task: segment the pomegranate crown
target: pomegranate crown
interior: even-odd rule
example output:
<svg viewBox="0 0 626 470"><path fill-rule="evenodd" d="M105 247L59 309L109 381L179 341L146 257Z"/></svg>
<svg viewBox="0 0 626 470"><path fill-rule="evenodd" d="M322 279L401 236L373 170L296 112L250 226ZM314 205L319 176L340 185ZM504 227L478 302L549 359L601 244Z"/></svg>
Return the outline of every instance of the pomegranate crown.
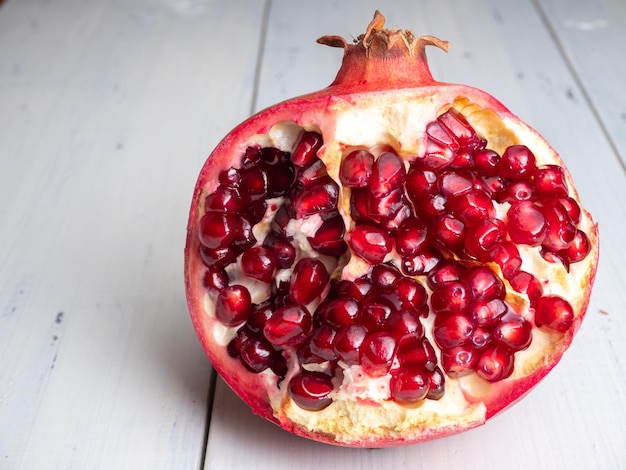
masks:
<svg viewBox="0 0 626 470"><path fill-rule="evenodd" d="M425 46L434 45L447 52L449 43L432 36L424 36L416 37L410 30L391 29L384 29L385 17L377 10L365 33L360 35L355 39L354 44L349 44L342 36L324 36L318 39L318 43L334 47L344 48L344 55L342 65L334 81L331 86L337 86L353 84L366 85L380 89L402 86L421 86L435 83L428 67Z"/></svg>

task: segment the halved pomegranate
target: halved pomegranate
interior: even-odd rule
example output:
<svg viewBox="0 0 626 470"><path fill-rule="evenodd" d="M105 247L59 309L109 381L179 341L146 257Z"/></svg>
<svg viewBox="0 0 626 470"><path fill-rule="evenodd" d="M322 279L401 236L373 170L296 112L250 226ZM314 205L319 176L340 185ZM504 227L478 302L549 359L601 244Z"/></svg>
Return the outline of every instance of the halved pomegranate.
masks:
<svg viewBox="0 0 626 470"><path fill-rule="evenodd" d="M384 17L379 12L354 46L339 37L323 37L318 42L344 48L343 64L334 82L324 90L278 104L246 120L222 140L202 168L192 200L185 254L187 298L194 326L213 366L253 411L295 434L336 445L378 447L412 443L477 427L521 398L552 369L569 346L585 315L598 260L598 229L581 203L561 159L546 141L491 96L471 87L434 81L428 69L425 54L427 44L446 49L448 44L432 37L415 37L409 32L384 30Z"/></svg>

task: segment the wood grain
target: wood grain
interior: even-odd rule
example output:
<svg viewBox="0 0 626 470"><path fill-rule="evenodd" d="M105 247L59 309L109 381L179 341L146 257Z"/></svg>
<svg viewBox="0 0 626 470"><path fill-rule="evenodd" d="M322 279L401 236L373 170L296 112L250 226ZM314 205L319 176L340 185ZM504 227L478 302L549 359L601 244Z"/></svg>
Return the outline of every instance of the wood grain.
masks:
<svg viewBox="0 0 626 470"><path fill-rule="evenodd" d="M626 13L622 0L462 0L377 2L353 0L309 2L282 0L104 0L92 3L75 0L7 0L0 9L0 469L279 469L350 468L617 469L626 467L626 399L625 245L626 195L626 98L623 53ZM295 437L255 416L219 378L211 398L213 375L188 318L181 271L187 212L197 171L220 138L252 111L330 84L341 60L341 52L314 43L321 34L355 36L362 32L377 7L387 16L387 23L451 41L450 53L429 49L430 68L439 80L466 83L489 91L546 137L560 153L572 173L582 199L601 226L601 263L586 322L559 366L528 398L481 428L449 438L397 449L361 450L327 446Z"/></svg>

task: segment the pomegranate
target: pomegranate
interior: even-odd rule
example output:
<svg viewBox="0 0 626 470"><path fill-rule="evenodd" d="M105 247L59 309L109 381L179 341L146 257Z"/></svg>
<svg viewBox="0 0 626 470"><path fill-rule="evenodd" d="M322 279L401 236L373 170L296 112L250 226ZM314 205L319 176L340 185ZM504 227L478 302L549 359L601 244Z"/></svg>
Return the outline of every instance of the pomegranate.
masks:
<svg viewBox="0 0 626 470"><path fill-rule="evenodd" d="M352 46L340 37L322 37L319 43L344 48L343 63L334 82L326 89L275 105L246 120L224 138L207 160L199 176L190 211L185 252L186 293L193 324L212 365L235 392L259 415L298 435L341 446L382 447L411 443L460 432L482 424L526 395L559 361L581 324L587 307L598 259L598 232L590 214L584 209L562 160L543 138L487 93L467 86L436 82L428 70L424 47L434 45L447 51L448 44L433 37L414 37L410 32L383 29L384 17L377 11L365 34Z"/></svg>

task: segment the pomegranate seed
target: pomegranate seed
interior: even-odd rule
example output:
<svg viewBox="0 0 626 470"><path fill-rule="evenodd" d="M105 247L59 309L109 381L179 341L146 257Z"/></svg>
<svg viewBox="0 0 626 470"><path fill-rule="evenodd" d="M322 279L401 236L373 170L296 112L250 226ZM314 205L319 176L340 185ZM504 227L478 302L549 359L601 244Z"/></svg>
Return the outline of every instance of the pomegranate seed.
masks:
<svg viewBox="0 0 626 470"><path fill-rule="evenodd" d="M530 273L521 270L515 274L515 275L508 279L511 286L515 291L527 295L530 301L531 306L534 306L536 302L540 299L543 294L543 288L540 281Z"/></svg>
<svg viewBox="0 0 626 470"><path fill-rule="evenodd" d="M544 326L550 329L563 333L567 331L573 324L575 316L571 304L561 297L554 295L541 297L537 303L535 310L535 322L539 327Z"/></svg>
<svg viewBox="0 0 626 470"><path fill-rule="evenodd" d="M467 121L464 116L454 109L450 109L438 117L437 121L442 124L462 147L467 147L475 144L477 139L474 129L471 126Z"/></svg>
<svg viewBox="0 0 626 470"><path fill-rule="evenodd" d="M463 345L469 343L474 331L474 326L469 318L464 315L455 313L446 315L438 315L435 319L433 334L435 340L439 347L445 349Z"/></svg>
<svg viewBox="0 0 626 470"><path fill-rule="evenodd" d="M503 316L493 329L492 333L494 340L507 347L512 351L517 351L525 349L530 345L532 338L532 326L525 318L510 311Z"/></svg>
<svg viewBox="0 0 626 470"><path fill-rule="evenodd" d="M440 286L450 282L459 281L465 269L465 267L458 262L444 260L439 263L434 270L430 272L427 279L429 287L434 290Z"/></svg>
<svg viewBox="0 0 626 470"><path fill-rule="evenodd" d="M573 263L581 261L589 254L591 247L589 239L583 230L577 230L573 240L569 247L559 252L559 255L563 257L563 259L569 263Z"/></svg>
<svg viewBox="0 0 626 470"><path fill-rule="evenodd" d="M429 273L440 261L442 254L432 247L423 251L417 255L411 258L402 258L401 263L401 268L403 273L408 276L415 276Z"/></svg>
<svg viewBox="0 0 626 470"><path fill-rule="evenodd" d="M572 197L566 197L555 200L551 200L544 203L544 207L548 207L551 205L559 205L564 208L567 213L574 224L579 224L581 217L581 209L577 202Z"/></svg>
<svg viewBox="0 0 626 470"><path fill-rule="evenodd" d="M323 409L332 403L331 393L335 390L331 377L317 372L303 371L291 378L288 388L289 395L300 408L311 411L318 411Z"/></svg>
<svg viewBox="0 0 626 470"><path fill-rule="evenodd" d="M503 192L499 193L497 198L498 202L507 202L512 203L518 201L536 201L537 197L535 193L535 187L532 181L512 181Z"/></svg>
<svg viewBox="0 0 626 470"><path fill-rule="evenodd" d="M231 188L238 188L241 180L241 174L239 170L234 168L229 168L229 169L221 171L218 177L219 183L224 186Z"/></svg>
<svg viewBox="0 0 626 470"><path fill-rule="evenodd" d="M393 217L389 219L381 221L381 226L392 234L395 233L402 224L404 222L408 219L414 215L409 204L404 195L403 196L403 204Z"/></svg>
<svg viewBox="0 0 626 470"><path fill-rule="evenodd" d="M219 212L241 213L245 207L237 190L229 187L220 185L216 188L215 192L207 196L205 200L205 211L208 212L212 211Z"/></svg>
<svg viewBox="0 0 626 470"><path fill-rule="evenodd" d="M263 337L254 336L244 343L240 352L240 357L245 367L251 371L258 373L264 371L272 365L276 352L269 342Z"/></svg>
<svg viewBox="0 0 626 470"><path fill-rule="evenodd" d="M487 176L494 176L498 174L498 170L500 158L500 155L496 152L490 149L481 149L483 150L478 150L473 153L474 168L480 175Z"/></svg>
<svg viewBox="0 0 626 470"><path fill-rule="evenodd" d="M309 258L301 258L295 266L290 281L290 287L289 291L291 296L295 302L304 305L308 304L321 295L328 284L329 280L329 276L325 266L319 259Z"/></svg>
<svg viewBox="0 0 626 470"><path fill-rule="evenodd" d="M276 262L276 267L279 269L285 269L290 267L294 263L296 255L295 249L287 239L280 236L273 232L270 232L265 238L262 245L268 248L273 252Z"/></svg>
<svg viewBox="0 0 626 470"><path fill-rule="evenodd" d="M258 146L251 146L246 149L243 156L242 161L242 169L247 169L255 167L261 163L261 148Z"/></svg>
<svg viewBox="0 0 626 470"><path fill-rule="evenodd" d="M267 301L260 304L253 304L250 314L246 323L246 327L255 332L261 331L267 321L273 314L273 309L271 301Z"/></svg>
<svg viewBox="0 0 626 470"><path fill-rule="evenodd" d="M277 262L274 254L269 248L262 246L256 246L244 252L241 258L241 265L243 273L250 277L254 278L267 283L271 282L275 275Z"/></svg>
<svg viewBox="0 0 626 470"><path fill-rule="evenodd" d="M335 360L337 357L333 348L334 344L333 344L337 333L334 329L326 325L322 325L322 326L314 330L310 337L309 342L310 351L318 357L327 360Z"/></svg>
<svg viewBox="0 0 626 470"><path fill-rule="evenodd" d="M235 261L238 255L238 253L233 246L231 246L217 250L213 250L209 249L204 246L200 246L199 252L202 260L205 265L216 269L221 269Z"/></svg>
<svg viewBox="0 0 626 470"><path fill-rule="evenodd" d="M521 269L522 261L518 248L512 241L504 241L495 245L490 251L489 256L500 268L505 278L510 278L516 274Z"/></svg>
<svg viewBox="0 0 626 470"><path fill-rule="evenodd" d="M553 205L548 207L544 207L542 211L544 215L547 226L546 236L542 243L543 246L549 250L556 252L567 249L575 239L577 228L572 222L569 216L563 207L559 205Z"/></svg>
<svg viewBox="0 0 626 470"><path fill-rule="evenodd" d="M228 285L229 281L229 276L223 268L213 267L208 268L204 276L203 281L203 286L207 289L214 289L218 291L222 289Z"/></svg>
<svg viewBox="0 0 626 470"><path fill-rule="evenodd" d="M411 308L418 312L419 312L426 306L427 296L426 290L421 283L412 278L402 277L395 286L395 289L402 304L403 308Z"/></svg>
<svg viewBox="0 0 626 470"><path fill-rule="evenodd" d="M311 350L311 343L310 338L302 343L297 350L296 353L297 360L300 365L309 364L320 364L329 361L314 354Z"/></svg>
<svg viewBox="0 0 626 470"><path fill-rule="evenodd" d="M438 400L444 396L445 390L445 379L443 374L438 367L430 374L429 387L429 391L426 398L432 400Z"/></svg>
<svg viewBox="0 0 626 470"><path fill-rule="evenodd" d="M428 376L424 372L408 370L408 371L403 370L392 375L390 381L390 396L392 400L402 405L412 405L425 399L429 391L430 381Z"/></svg>
<svg viewBox="0 0 626 470"><path fill-rule="evenodd" d="M443 369L449 377L455 378L459 378L473 373L478 363L479 356L472 348L465 346L457 346L450 348L443 348L441 355L441 362Z"/></svg>
<svg viewBox="0 0 626 470"><path fill-rule="evenodd" d="M399 280L402 276L396 267L391 264L382 264L380 265L373 266L370 275L371 280L376 286L384 288L394 286Z"/></svg>
<svg viewBox="0 0 626 470"><path fill-rule="evenodd" d="M540 253L543 258L550 263L558 263L563 264L567 269L568 265L567 260L560 254L549 250L542 246Z"/></svg>
<svg viewBox="0 0 626 470"><path fill-rule="evenodd" d="M375 161L372 168L372 173L369 182L370 190L376 199L386 196L395 190L402 190L406 177L406 172L403 161L395 153L389 152L383 152Z"/></svg>
<svg viewBox="0 0 626 470"><path fill-rule="evenodd" d="M316 311L315 316L318 316L322 318L324 322L336 328L339 328L344 325L350 324L355 322L359 316L360 312L360 305L355 299L343 297L338 298L323 302Z"/></svg>
<svg viewBox="0 0 626 470"><path fill-rule="evenodd" d="M444 171L439 178L440 180L441 193L447 198L464 194L470 191L474 188L474 181L472 176L468 172L450 171Z"/></svg>
<svg viewBox="0 0 626 470"><path fill-rule="evenodd" d="M405 338L399 345L397 353L397 358L402 368L407 369L424 369L430 371L434 371L437 365L437 358L435 350L428 339L423 337L413 337L411 338Z"/></svg>
<svg viewBox="0 0 626 470"><path fill-rule="evenodd" d="M470 345L477 351L481 351L491 343L493 335L490 330L480 327L476 327L473 333L471 338Z"/></svg>
<svg viewBox="0 0 626 470"><path fill-rule="evenodd" d="M279 166L268 171L269 181L268 198L272 198L284 196L289 191L295 180L295 170L291 162L284 162Z"/></svg>
<svg viewBox="0 0 626 470"><path fill-rule="evenodd" d="M500 346L493 346L488 348L480 355L476 369L477 374L486 381L491 382L496 382L508 377L512 374L514 367L514 356L504 348Z"/></svg>
<svg viewBox="0 0 626 470"><path fill-rule="evenodd" d="M510 237L513 242L519 244L525 244L533 246L537 246L542 243L546 235L547 227L544 215L541 211L534 203L527 201L523 201L512 204L507 213L507 229Z"/></svg>
<svg viewBox="0 0 626 470"><path fill-rule="evenodd" d="M499 166L499 174L505 178L516 180L527 180L531 179L535 172L536 168L536 160L534 154L525 145L514 145L507 148L500 159Z"/></svg>
<svg viewBox="0 0 626 470"><path fill-rule="evenodd" d="M340 167L339 179L345 187L364 187L368 185L372 173L372 169L374 162L374 156L369 152L365 150L355 150L348 154L343 160Z"/></svg>
<svg viewBox="0 0 626 470"><path fill-rule="evenodd" d="M420 320L415 311L411 310L402 310L393 314L386 323L385 328L396 340L400 344L404 339L415 337L419 338L424 334L424 330Z"/></svg>
<svg viewBox="0 0 626 470"><path fill-rule="evenodd" d="M364 295L359 288L357 284L358 280L356 281L341 280L337 284L337 290L334 296L341 297L345 297L353 300L359 303L364 299Z"/></svg>
<svg viewBox="0 0 626 470"><path fill-rule="evenodd" d="M392 240L387 233L377 226L369 225L357 225L349 235L348 243L356 255L373 264L378 264L382 262L387 254L392 250Z"/></svg>
<svg viewBox="0 0 626 470"><path fill-rule="evenodd" d="M508 307L503 300L497 298L489 301L478 301L472 304L469 315L472 321L479 327L489 327L494 326L501 317L508 311Z"/></svg>
<svg viewBox="0 0 626 470"><path fill-rule="evenodd" d="M313 159L323 144L323 138L319 133L311 131L303 131L300 136L295 148L291 156L291 160L296 166L303 167Z"/></svg>
<svg viewBox="0 0 626 470"><path fill-rule="evenodd" d="M317 214L321 214L333 211L337 209L339 191L339 187L330 176L323 176L296 194L292 201L295 212L296 218L300 219L306 217Z"/></svg>
<svg viewBox="0 0 626 470"><path fill-rule="evenodd" d="M492 198L496 201L499 201L503 192L504 192L507 187L507 182L499 174L494 176L490 176L482 178L482 187L485 192Z"/></svg>
<svg viewBox="0 0 626 470"><path fill-rule="evenodd" d="M453 215L445 213L437 216L433 219L432 225L436 241L445 247L450 249L454 249L460 247L465 237L465 224Z"/></svg>
<svg viewBox="0 0 626 470"><path fill-rule="evenodd" d="M242 350L248 343L250 341L256 337L255 333L244 325L238 329L235 335L232 339L227 346L227 352L231 357L235 358L239 358Z"/></svg>
<svg viewBox="0 0 626 470"><path fill-rule="evenodd" d="M256 244L256 239L253 232L253 226L255 222L245 215L239 219L240 224L234 238L233 245L240 253L252 247Z"/></svg>
<svg viewBox="0 0 626 470"><path fill-rule="evenodd" d="M494 299L504 299L505 293L505 288L502 281L489 267L483 266L476 266L468 269L463 275L462 279L465 283L469 294L474 300L488 302Z"/></svg>
<svg viewBox="0 0 626 470"><path fill-rule="evenodd" d="M216 318L223 324L227 326L234 326L242 323L246 321L251 311L252 304L250 294L247 288L241 285L235 285L227 286L222 289L217 296L215 312Z"/></svg>
<svg viewBox="0 0 626 470"><path fill-rule="evenodd" d="M431 306L434 312L439 314L448 313L461 313L466 311L469 306L470 300L470 295L464 283L453 281L437 286L431 294Z"/></svg>
<svg viewBox="0 0 626 470"><path fill-rule="evenodd" d="M430 169L440 169L450 164L459 149L459 144L447 129L438 122L435 121L428 124L426 128L427 140L425 154L421 157L419 161L423 168Z"/></svg>
<svg viewBox="0 0 626 470"><path fill-rule="evenodd" d="M297 346L303 342L311 331L312 325L311 316L304 306L296 304L282 307L276 310L266 322L263 329L264 336L274 345L283 346Z"/></svg>
<svg viewBox="0 0 626 470"><path fill-rule="evenodd" d="M349 324L342 326L338 331L334 343L334 351L338 358L348 365L355 365L359 364L360 350L363 342L368 334L368 330L365 326L358 324Z"/></svg>
<svg viewBox="0 0 626 470"><path fill-rule="evenodd" d="M315 233L314 237L308 237L308 241L313 249L320 254L338 257L347 251L347 245L343 239L345 231L345 225L342 216L337 212L333 212L325 217L322 223Z"/></svg>
<svg viewBox="0 0 626 470"><path fill-rule="evenodd" d="M290 162L290 154L279 149L274 147L265 147L261 149L260 154L261 160L265 169L271 168L272 170L276 168L284 165L285 163Z"/></svg>
<svg viewBox="0 0 626 470"><path fill-rule="evenodd" d="M402 208L407 206L407 201L403 189L400 188L392 191L386 195L379 197L371 193L369 195L367 202L367 217L376 222L382 222L387 221L395 217Z"/></svg>
<svg viewBox="0 0 626 470"><path fill-rule="evenodd" d="M283 238L287 239L287 234L286 230L289 223L292 218L291 210L288 204L283 204L276 212L272 220L271 225L272 231L279 235Z"/></svg>
<svg viewBox="0 0 626 470"><path fill-rule="evenodd" d="M459 145L453 134L443 125L439 122L433 121L426 126L426 133L430 141L436 142L451 149L452 151L457 152L459 148Z"/></svg>
<svg viewBox="0 0 626 470"><path fill-rule="evenodd" d="M261 201L267 199L269 192L269 178L267 172L260 168L256 167L252 167L242 172L240 186L240 192L245 205Z"/></svg>
<svg viewBox="0 0 626 470"><path fill-rule="evenodd" d="M296 304L296 303L290 294L290 283L286 281L279 281L277 285L271 287L274 294L272 298L273 302L274 309Z"/></svg>
<svg viewBox="0 0 626 470"><path fill-rule="evenodd" d="M418 216L424 219L429 220L433 219L437 215L444 213L446 206L446 198L440 194L436 194L436 195L428 199L419 202L419 205L416 205L415 208Z"/></svg>
<svg viewBox="0 0 626 470"><path fill-rule="evenodd" d="M373 286L370 279L366 276L362 276L362 277L354 281L354 285L356 288L360 293L363 298L365 298L370 291L372 290Z"/></svg>
<svg viewBox="0 0 626 470"><path fill-rule="evenodd" d="M499 221L492 219L482 219L468 227L467 231L464 238L464 244L465 252L471 257L481 261L488 261L491 257L491 250L504 239L504 230Z"/></svg>
<svg viewBox="0 0 626 470"><path fill-rule="evenodd" d="M201 218L199 226L199 239L203 246L212 250L219 250L228 247L234 240L241 226L240 217L233 214L227 213L209 212Z"/></svg>
<svg viewBox="0 0 626 470"><path fill-rule="evenodd" d="M450 168L459 169L469 169L473 167L473 156L470 149L460 149L454 157L449 166Z"/></svg>
<svg viewBox="0 0 626 470"><path fill-rule="evenodd" d="M436 173L432 171L419 169L412 166L409 171L406 178L406 190L409 197L416 205L420 201L431 198L439 192L439 181Z"/></svg>
<svg viewBox="0 0 626 470"><path fill-rule="evenodd" d="M365 300L362 306L361 319L363 324L367 327L369 331L374 331L383 327L391 315L393 311L392 305L382 297L377 296L375 292L374 295L369 295Z"/></svg>
<svg viewBox="0 0 626 470"><path fill-rule="evenodd" d="M323 177L328 175L325 163L320 159L314 156L307 164L304 168L301 168L296 178L297 186L300 189L308 187L311 183Z"/></svg>
<svg viewBox="0 0 626 470"><path fill-rule="evenodd" d="M251 205L245 210L245 215L250 221L254 225L261 221L264 217L267 210L267 204L264 200Z"/></svg>
<svg viewBox="0 0 626 470"><path fill-rule="evenodd" d="M355 188L351 190L350 199L350 217L356 222L369 222L368 211L368 205L370 197L369 189L365 188Z"/></svg>
<svg viewBox="0 0 626 470"><path fill-rule="evenodd" d="M537 191L541 199L548 200L554 198L564 198L568 196L568 188L563 168L557 165L548 165L537 169L535 173L535 183Z"/></svg>
<svg viewBox="0 0 626 470"><path fill-rule="evenodd" d="M471 191L449 198L448 203L449 208L459 219L465 223L470 223L475 220L489 218L493 219L496 215L493 202L487 193L481 189L472 189Z"/></svg>
<svg viewBox="0 0 626 470"><path fill-rule="evenodd" d="M279 377L279 382L283 380L287 374L289 367L286 358L280 353L278 352L273 355L271 365L270 363L270 368L275 375Z"/></svg>
<svg viewBox="0 0 626 470"><path fill-rule="evenodd" d="M378 332L368 335L361 345L360 352L360 363L366 373L372 377L379 377L388 373L394 360L397 347L395 339L389 334L385 332Z"/></svg>

